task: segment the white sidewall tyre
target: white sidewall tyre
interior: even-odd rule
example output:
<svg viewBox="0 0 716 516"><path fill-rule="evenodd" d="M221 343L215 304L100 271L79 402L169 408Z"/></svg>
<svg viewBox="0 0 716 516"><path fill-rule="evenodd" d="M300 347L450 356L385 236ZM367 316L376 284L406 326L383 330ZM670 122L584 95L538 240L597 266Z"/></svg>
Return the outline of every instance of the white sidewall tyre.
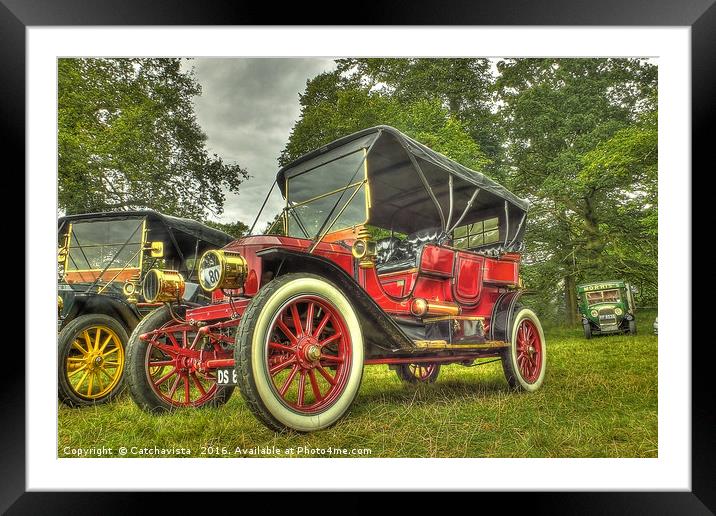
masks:
<svg viewBox="0 0 716 516"><path fill-rule="evenodd" d="M307 277L290 281L276 290L266 303L257 318L251 340L251 366L258 395L270 414L286 427L303 432L315 431L329 426L339 419L347 410L356 396L361 383L364 359L364 350L362 334L358 319L351 305L344 295L335 287L323 280ZM273 387L267 367L267 332L280 308L292 299L303 295L316 295L331 303L343 317L351 339L351 361L348 378L342 392L332 405L320 413L308 415L298 413L285 405Z"/></svg>
<svg viewBox="0 0 716 516"><path fill-rule="evenodd" d="M519 384L521 389L530 392L538 390L543 382L545 374L547 362L547 354L546 343L542 327L535 313L531 310L526 308L521 308L515 315L510 334L511 338L510 340L509 355L515 378ZM540 375L534 383L529 383L524 380L521 374L517 361L517 330L520 324L524 319L528 319L533 322L538 332L542 348L542 361Z"/></svg>

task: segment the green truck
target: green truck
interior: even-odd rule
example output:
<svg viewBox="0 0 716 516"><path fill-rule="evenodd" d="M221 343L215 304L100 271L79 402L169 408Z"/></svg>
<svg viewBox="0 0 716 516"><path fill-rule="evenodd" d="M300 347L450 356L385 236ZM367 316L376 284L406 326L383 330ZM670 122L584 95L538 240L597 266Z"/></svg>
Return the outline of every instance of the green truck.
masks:
<svg viewBox="0 0 716 516"><path fill-rule="evenodd" d="M585 338L589 339L594 335L614 333L625 333L636 334L635 307L631 286L627 282L620 280L616 281L604 281L581 284L577 286L577 293L578 307L582 320Z"/></svg>

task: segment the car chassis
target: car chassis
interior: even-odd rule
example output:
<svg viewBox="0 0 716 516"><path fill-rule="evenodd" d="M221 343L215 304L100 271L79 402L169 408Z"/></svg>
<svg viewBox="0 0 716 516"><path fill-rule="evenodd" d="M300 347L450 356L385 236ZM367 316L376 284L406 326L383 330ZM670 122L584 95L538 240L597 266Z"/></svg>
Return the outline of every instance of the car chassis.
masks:
<svg viewBox="0 0 716 516"><path fill-rule="evenodd" d="M187 307L174 297L178 286L160 280L144 284L145 296L169 302L145 318L131 335L128 350L130 392L143 409L155 412L186 406L204 406L224 403L237 385L253 413L271 429L307 432L327 427L344 415L357 393L364 365L388 364L403 381L413 383L434 381L442 364L472 365L482 358L500 358L510 387L531 392L542 386L546 363L546 342L535 312L522 306L519 270L528 203L484 175L462 166L392 128L381 125L344 137L304 156L279 170L276 181L287 203L281 218L285 234L248 236L203 255L199 263L200 285L214 296L210 306Z"/></svg>

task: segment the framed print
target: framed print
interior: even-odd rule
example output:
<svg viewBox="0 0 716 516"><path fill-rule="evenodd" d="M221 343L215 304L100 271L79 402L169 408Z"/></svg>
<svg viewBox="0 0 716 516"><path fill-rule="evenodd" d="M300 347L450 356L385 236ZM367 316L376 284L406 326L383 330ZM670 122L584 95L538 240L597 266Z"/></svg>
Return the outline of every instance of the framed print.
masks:
<svg viewBox="0 0 716 516"><path fill-rule="evenodd" d="M18 514L52 508L69 513L100 492L103 505L116 505L123 491L529 491L516 500L570 512L625 511L633 505L669 513L714 511L712 386L707 345L692 345L694 259L691 212L693 171L704 160L712 124L716 9L710 0L642 7L636 2L597 6L560 2L436 6L426 2L406 10L361 11L348 23L293 25L292 10L241 17L233 4L208 9L198 4L140 6L3 1L0 10L6 78L0 85L8 148L26 167L25 360L7 370L3 508ZM122 501L122 510L145 503L146 495Z"/></svg>

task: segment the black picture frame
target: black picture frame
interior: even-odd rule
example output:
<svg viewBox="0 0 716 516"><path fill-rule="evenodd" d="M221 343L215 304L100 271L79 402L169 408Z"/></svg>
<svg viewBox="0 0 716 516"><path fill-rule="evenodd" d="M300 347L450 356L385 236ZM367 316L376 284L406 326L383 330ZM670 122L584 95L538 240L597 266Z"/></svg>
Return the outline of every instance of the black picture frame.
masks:
<svg viewBox="0 0 716 516"><path fill-rule="evenodd" d="M715 135L713 115L716 107L716 0L542 0L499 0L438 2L434 0L365 5L350 16L351 25L430 25L691 26L692 114L692 171L706 166ZM205 25L294 24L299 21L316 26L315 12L335 12L335 6L284 2L277 4L218 0L211 3L183 0L123 1L93 0L0 0L0 57L3 71L0 87L4 157L14 157L14 167L25 170L25 30L29 26L138 25ZM479 494L479 503L504 503L505 495L514 503L561 514L621 514L626 512L664 514L707 514L716 512L716 407L711 369L714 343L700 340L700 345L692 345L692 490L688 492ZM128 496L124 493L27 493L25 486L25 357L16 351L6 356L14 363L3 371L4 381L0 393L0 403L4 416L0 431L0 510L13 514L71 513L75 514L128 513L148 507L149 492ZM692 321L683 321L684 342L669 342L661 351L666 353L685 352L691 339ZM356 499L353 510L370 509L371 497L350 496ZM182 502L183 497L172 496L158 501L168 509L172 500ZM691 281L689 277L684 291L691 295ZM698 322L703 307L691 316ZM47 343L25 342L25 346L39 346ZM690 259L689 251L684 249L684 260ZM330 24L340 23L337 16Z"/></svg>

